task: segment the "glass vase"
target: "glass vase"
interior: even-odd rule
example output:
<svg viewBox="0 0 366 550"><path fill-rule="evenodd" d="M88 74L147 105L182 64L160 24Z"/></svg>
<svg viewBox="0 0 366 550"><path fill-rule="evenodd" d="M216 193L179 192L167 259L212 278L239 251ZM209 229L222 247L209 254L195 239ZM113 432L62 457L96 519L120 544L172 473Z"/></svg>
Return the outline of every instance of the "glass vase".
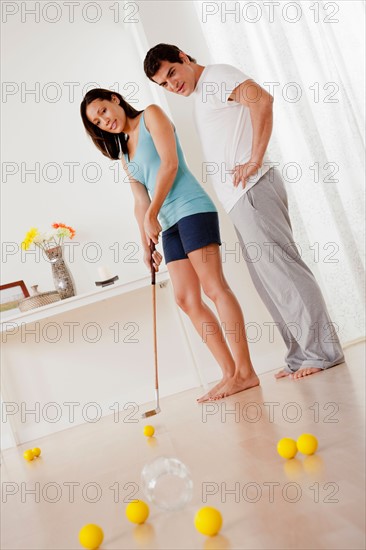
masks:
<svg viewBox="0 0 366 550"><path fill-rule="evenodd" d="M71 297L75 295L75 291L74 284L71 274L67 266L63 257L63 251L61 246L54 246L56 247L49 248L45 251L48 258L51 264L52 270L53 279L56 290L59 292L61 299L65 299Z"/></svg>
<svg viewBox="0 0 366 550"><path fill-rule="evenodd" d="M142 489L147 499L161 509L173 511L182 508L192 499L193 487L193 483L190 471L187 466L178 459L173 457L160 456L145 465L141 473L141 483Z"/></svg>

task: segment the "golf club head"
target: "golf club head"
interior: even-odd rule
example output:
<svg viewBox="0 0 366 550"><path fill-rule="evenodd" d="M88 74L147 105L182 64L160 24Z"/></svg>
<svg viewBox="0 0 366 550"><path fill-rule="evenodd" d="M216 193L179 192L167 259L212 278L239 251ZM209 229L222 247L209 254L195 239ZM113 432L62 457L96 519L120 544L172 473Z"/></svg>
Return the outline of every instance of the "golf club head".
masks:
<svg viewBox="0 0 366 550"><path fill-rule="evenodd" d="M142 417L143 418L147 418L156 415L161 412L159 398L159 389L157 388L155 389L156 403L156 408L155 408L151 410L147 411L141 415Z"/></svg>
<svg viewBox="0 0 366 550"><path fill-rule="evenodd" d="M159 406L155 409L149 410L142 414L142 418L147 418L156 415L161 412L161 410Z"/></svg>

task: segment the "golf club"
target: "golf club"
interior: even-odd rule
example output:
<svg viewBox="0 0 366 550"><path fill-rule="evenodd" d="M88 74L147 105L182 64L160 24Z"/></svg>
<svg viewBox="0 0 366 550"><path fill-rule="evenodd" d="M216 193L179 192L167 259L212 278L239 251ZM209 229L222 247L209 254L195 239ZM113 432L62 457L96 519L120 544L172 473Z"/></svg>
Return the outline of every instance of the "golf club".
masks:
<svg viewBox="0 0 366 550"><path fill-rule="evenodd" d="M155 245L152 240L150 240L151 262L151 279L152 293L153 315L153 329L154 351L155 378L155 380L156 407L142 414L142 418L147 418L155 415L161 412L159 404L159 395L158 372L157 343L156 316L156 274L152 255L155 250Z"/></svg>

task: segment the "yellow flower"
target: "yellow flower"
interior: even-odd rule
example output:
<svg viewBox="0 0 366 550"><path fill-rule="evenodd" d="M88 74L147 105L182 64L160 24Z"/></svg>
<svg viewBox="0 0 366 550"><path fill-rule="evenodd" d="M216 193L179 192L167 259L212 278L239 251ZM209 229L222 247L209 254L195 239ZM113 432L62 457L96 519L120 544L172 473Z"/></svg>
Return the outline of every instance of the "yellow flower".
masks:
<svg viewBox="0 0 366 550"><path fill-rule="evenodd" d="M38 229L33 227L27 232L27 233L24 240L21 244L21 248L24 250L28 250L29 247L33 242L35 238L39 233Z"/></svg>

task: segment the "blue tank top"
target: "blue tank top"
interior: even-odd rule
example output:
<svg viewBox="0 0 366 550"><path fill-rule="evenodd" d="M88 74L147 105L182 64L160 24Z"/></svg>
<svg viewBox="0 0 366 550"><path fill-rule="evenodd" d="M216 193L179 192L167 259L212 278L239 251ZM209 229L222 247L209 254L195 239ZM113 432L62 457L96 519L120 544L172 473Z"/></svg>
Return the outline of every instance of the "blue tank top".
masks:
<svg viewBox="0 0 366 550"><path fill-rule="evenodd" d="M188 168L184 156L177 134L174 129L178 159L178 170L172 186L159 212L159 220L162 227L163 231L171 227L184 217L194 214L206 212L217 212L215 205ZM146 127L144 117L144 113L141 114L139 122L139 132L137 146L133 159L130 163L126 154L124 155L131 176L145 186L149 194L150 198L153 196L156 183L156 179L160 164L160 158L150 134Z"/></svg>

